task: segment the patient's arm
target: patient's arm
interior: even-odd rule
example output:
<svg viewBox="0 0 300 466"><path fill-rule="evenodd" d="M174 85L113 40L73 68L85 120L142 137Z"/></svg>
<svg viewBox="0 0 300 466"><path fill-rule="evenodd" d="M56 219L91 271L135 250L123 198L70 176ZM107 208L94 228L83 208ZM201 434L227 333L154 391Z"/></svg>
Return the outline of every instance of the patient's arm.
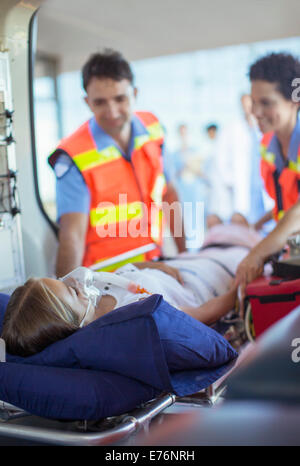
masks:
<svg viewBox="0 0 300 466"><path fill-rule="evenodd" d="M224 316L230 311L234 309L235 307L237 296L237 287L233 286L227 293L218 297L212 299L203 304L198 307L188 307L181 310L186 313L205 324L208 325L212 324Z"/></svg>
<svg viewBox="0 0 300 466"><path fill-rule="evenodd" d="M212 299L200 306L196 307L189 307L180 309L187 314L207 325L212 324L230 311L234 309L237 296L237 287L234 285L228 292L221 296ZM104 295L101 299L95 311L94 320L110 312L115 308L116 304L115 298L109 295Z"/></svg>
<svg viewBox="0 0 300 466"><path fill-rule="evenodd" d="M156 261L158 262L152 261L145 261L147 262L142 262L134 263L134 264L137 268L141 270L146 268L150 268L159 270L171 276L176 279L179 283L183 285L183 280L178 269L170 266L166 264L162 261Z"/></svg>

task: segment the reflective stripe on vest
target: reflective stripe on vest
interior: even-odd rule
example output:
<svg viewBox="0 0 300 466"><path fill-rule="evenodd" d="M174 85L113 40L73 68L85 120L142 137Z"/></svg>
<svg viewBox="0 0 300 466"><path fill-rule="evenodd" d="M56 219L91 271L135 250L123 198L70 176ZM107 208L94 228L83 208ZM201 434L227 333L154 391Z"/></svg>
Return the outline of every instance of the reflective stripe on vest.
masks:
<svg viewBox="0 0 300 466"><path fill-rule="evenodd" d="M152 243L142 247L131 250L119 255L112 258L105 258L98 261L94 265L90 267L93 270L112 271L126 264L134 262L141 262L145 261L147 257L146 254L156 249L156 245Z"/></svg>
<svg viewBox="0 0 300 466"><path fill-rule="evenodd" d="M154 202L157 207L152 206L151 217L152 215L151 228L151 235L152 239L156 242L162 242L163 221L162 204L162 199L163 193L166 183L165 177L163 174L158 176L156 180L150 196Z"/></svg>
<svg viewBox="0 0 300 466"><path fill-rule="evenodd" d="M300 173L300 153L297 158L297 162L291 161L293 160L289 160L288 167L291 171L293 171L297 173Z"/></svg>
<svg viewBox="0 0 300 466"><path fill-rule="evenodd" d="M75 155L73 159L80 171L88 170L95 167L112 161L122 157L122 155L118 149L114 146L110 146L99 152L95 149Z"/></svg>
<svg viewBox="0 0 300 466"><path fill-rule="evenodd" d="M261 149L261 155L262 159L269 163L273 165L275 164L275 154L271 153L272 152L267 152L266 148L263 146Z"/></svg>
<svg viewBox="0 0 300 466"><path fill-rule="evenodd" d="M283 210L280 210L280 212L279 210L277 214L277 218L278 222L282 217L283 219L283 217L285 213Z"/></svg>
<svg viewBox="0 0 300 466"><path fill-rule="evenodd" d="M152 190L150 195L153 201L158 205L160 205L162 198L163 193L166 183L165 177L162 173L161 175L158 175L155 181L154 186Z"/></svg>
<svg viewBox="0 0 300 466"><path fill-rule="evenodd" d="M147 130L150 133L147 135L136 136L134 140L134 149L138 149L147 142L151 140L154 141L154 140L158 140L163 138L163 130L160 123L156 122L157 123L153 123L150 125L146 126Z"/></svg>
<svg viewBox="0 0 300 466"><path fill-rule="evenodd" d="M132 219L141 219L143 216L143 205L141 201L138 201L127 204L113 205L108 205L91 209L90 216L91 226L96 227L102 225L116 224L117 223L131 220Z"/></svg>

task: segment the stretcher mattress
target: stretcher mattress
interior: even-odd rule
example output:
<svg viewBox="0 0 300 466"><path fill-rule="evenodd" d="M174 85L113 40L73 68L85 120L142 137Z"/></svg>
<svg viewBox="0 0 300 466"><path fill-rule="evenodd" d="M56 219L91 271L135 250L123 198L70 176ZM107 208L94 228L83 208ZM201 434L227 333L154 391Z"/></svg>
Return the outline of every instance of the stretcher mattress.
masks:
<svg viewBox="0 0 300 466"><path fill-rule="evenodd" d="M222 336L210 328L171 306L159 295L153 295L146 299L118 309L100 318L66 338L51 345L36 355L24 358L7 354L7 363L0 363L0 399L20 407L34 414L46 417L60 419L93 419L120 414L134 408L137 404L150 399L165 391L169 391L181 396L193 393L207 387L228 370L237 356L236 352ZM0 308L0 329L8 297L0 295L3 304Z"/></svg>

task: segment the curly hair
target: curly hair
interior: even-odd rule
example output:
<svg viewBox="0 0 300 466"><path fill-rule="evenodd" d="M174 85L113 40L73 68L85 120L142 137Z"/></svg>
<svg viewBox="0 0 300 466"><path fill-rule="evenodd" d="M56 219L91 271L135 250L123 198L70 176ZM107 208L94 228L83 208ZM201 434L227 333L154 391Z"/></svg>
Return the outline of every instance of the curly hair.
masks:
<svg viewBox="0 0 300 466"><path fill-rule="evenodd" d="M278 90L286 100L292 100L292 89L293 91L292 83L295 78L300 77L300 61L290 54L284 53L271 53L259 59L250 67L249 76L251 81L258 80L263 80L268 82L277 84Z"/></svg>
<svg viewBox="0 0 300 466"><path fill-rule="evenodd" d="M133 85L134 77L132 71L128 62L124 58L121 53L110 49L105 49L103 53L96 53L90 56L88 60L84 65L82 69L82 80L84 89L86 90L89 83L93 77L100 78L108 78L112 79L116 81L120 81L126 78Z"/></svg>
<svg viewBox="0 0 300 466"><path fill-rule="evenodd" d="M11 296L6 309L1 336L6 342L7 351L11 354L26 357L42 351L44 348L58 340L65 338L71 334L79 328L79 316L68 306L55 296L55 294L40 280L35 278L31 278L23 285L18 287Z"/></svg>

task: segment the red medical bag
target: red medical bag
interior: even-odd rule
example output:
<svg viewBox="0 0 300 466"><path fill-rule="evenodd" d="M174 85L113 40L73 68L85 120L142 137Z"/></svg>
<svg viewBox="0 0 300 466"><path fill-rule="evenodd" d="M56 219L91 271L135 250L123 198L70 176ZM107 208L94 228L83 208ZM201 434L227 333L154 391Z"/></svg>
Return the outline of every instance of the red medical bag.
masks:
<svg viewBox="0 0 300 466"><path fill-rule="evenodd" d="M277 277L267 277L263 276L255 280L246 287L246 300L250 301L254 331L256 337L263 333L266 329L297 307L300 303L300 278L296 279L289 279L289 280Z"/></svg>

